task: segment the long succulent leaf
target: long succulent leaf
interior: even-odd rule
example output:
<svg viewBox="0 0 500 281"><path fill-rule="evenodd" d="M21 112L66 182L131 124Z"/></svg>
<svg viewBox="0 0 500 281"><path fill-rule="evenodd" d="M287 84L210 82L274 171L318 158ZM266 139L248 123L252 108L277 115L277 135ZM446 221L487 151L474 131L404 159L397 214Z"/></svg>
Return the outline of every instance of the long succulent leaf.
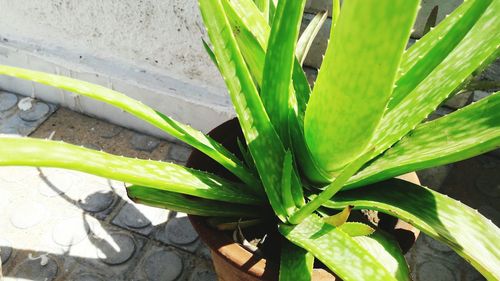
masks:
<svg viewBox="0 0 500 281"><path fill-rule="evenodd" d="M261 12L265 19L266 18L269 22L270 17L269 12L270 14L270 4L269 2L273 0L256 0L254 1L256 5Z"/></svg>
<svg viewBox="0 0 500 281"><path fill-rule="evenodd" d="M223 3L227 13L227 16L235 32L234 33L242 53L254 77L261 77L264 69L264 64L270 31L270 27L263 24L264 19L252 21L248 20L246 16L247 12L244 8L250 4L246 3L247 0L229 1L225 0ZM306 76L299 62L295 59L293 71L293 85L298 105L299 114L304 114L311 90ZM256 79L260 87L263 79ZM261 48L256 48L256 42L258 42ZM270 0L271 6L275 5ZM260 15L252 13L256 17Z"/></svg>
<svg viewBox="0 0 500 281"><path fill-rule="evenodd" d="M281 187L282 201L285 209L288 215L292 214L295 208L295 202L293 198L292 191L292 172L293 168L292 155L290 151L287 151L284 158L282 173L281 183Z"/></svg>
<svg viewBox="0 0 500 281"><path fill-rule="evenodd" d="M440 23L438 27L420 40L405 53L400 68L400 77L397 83L388 106L388 110L392 109L400 102L441 63L460 42L481 16L490 4L492 0L472 0L465 2L450 15L444 22Z"/></svg>
<svg viewBox="0 0 500 281"><path fill-rule="evenodd" d="M368 236L357 236L353 239L374 256L378 258L376 259L398 280L403 281L407 281L411 280L410 275L409 268L404 256L397 242L388 235L379 230Z"/></svg>
<svg viewBox="0 0 500 281"><path fill-rule="evenodd" d="M262 193L260 190L260 183L252 173L246 169L241 161L217 142L197 130L176 121L158 112L146 105L121 93L112 90L105 87L67 77L3 65L0 65L0 75L5 75L33 81L43 84L59 88L110 104L123 110L159 128L186 143L201 151L222 165L238 177L257 193Z"/></svg>
<svg viewBox="0 0 500 281"><path fill-rule="evenodd" d="M300 64L302 65L316 36L320 30L326 20L328 16L327 11L323 11L316 14L315 16L308 25L301 35L297 44L296 51L296 56Z"/></svg>
<svg viewBox="0 0 500 281"><path fill-rule="evenodd" d="M0 137L0 166L30 166L63 168L80 171L133 184L148 186L157 189L191 195L203 198L236 203L253 204L262 204L262 200L244 192L243 186L204 172L194 170L171 163L122 157L65 143L46 140L28 138Z"/></svg>
<svg viewBox="0 0 500 281"><path fill-rule="evenodd" d="M292 280L297 281L310 281L312 277L312 273L314 261L314 256L306 250L291 243L284 239L282 243L280 263L279 278L280 281L288 281Z"/></svg>
<svg viewBox="0 0 500 281"><path fill-rule="evenodd" d="M295 50L303 12L306 0L283 0L278 2L277 10L275 14L267 48L261 92L261 97L267 112L275 128L283 141L288 141L289 137L288 124L290 111L292 108L291 100L296 100L292 93L293 89L291 81L295 56Z"/></svg>
<svg viewBox="0 0 500 281"><path fill-rule="evenodd" d="M280 233L294 244L308 251L344 280L382 280L387 281L392 280L396 280L389 271L384 268L376 258L371 255L368 251L352 238L337 228L323 222L321 218L313 214L308 217L300 224L293 226L282 224L279 228Z"/></svg>
<svg viewBox="0 0 500 281"><path fill-rule="evenodd" d="M500 262L500 229L489 220L471 208L453 199L427 188L397 179L393 179L370 186L365 187L362 192L351 190L338 193L335 197L323 206L339 209L353 204L356 208L377 210L397 217L410 223L433 238L447 244L456 252L470 263L489 280L500 280L500 274L499 266Z"/></svg>
<svg viewBox="0 0 500 281"><path fill-rule="evenodd" d="M134 202L151 206L168 209L174 211L186 213L192 215L218 217L254 217L259 215L256 211L255 207L241 204L237 204L213 200L209 200L177 193L144 186L132 185L127 187L126 186L128 197L134 201Z"/></svg>
<svg viewBox="0 0 500 281"><path fill-rule="evenodd" d="M216 60L215 56L212 50L208 44L204 39L202 39L202 43L206 52L209 56L211 60L218 69L218 64Z"/></svg>
<svg viewBox="0 0 500 281"><path fill-rule="evenodd" d="M263 70L265 59L265 51L255 35L256 31L250 30L243 19L245 17L239 15L237 8L242 8L233 4L235 3L228 0L221 0L227 17L233 30L233 33L250 72L256 81L258 88L262 85ZM269 27L262 27L268 32L269 32ZM257 22L253 23L257 25Z"/></svg>
<svg viewBox="0 0 500 281"><path fill-rule="evenodd" d="M374 144L377 148L375 155L387 149L422 122L430 113L452 93L478 68L482 67L485 62L499 55L498 47L500 43L500 1L492 1L479 19L460 42L442 62L410 93L392 110L387 113L377 129L373 139Z"/></svg>
<svg viewBox="0 0 500 281"><path fill-rule="evenodd" d="M252 75L256 79L257 86L261 86L265 56L265 52L262 45L261 47L253 35L256 33L255 29L252 30L247 27L230 2L226 0L221 0L226 13L227 17L233 29L233 32L239 47L244 58ZM303 70L299 67L298 71L294 66L293 77L296 92L300 92L302 96L297 96L301 103L299 103L299 108L303 108L305 111L305 104L310 93L310 89ZM292 193L297 207L304 205L304 197L302 193L302 186L295 170L292 174ZM299 64L295 61L295 67ZM264 28L269 29L269 27L265 27Z"/></svg>
<svg viewBox="0 0 500 281"><path fill-rule="evenodd" d="M329 182L327 175L322 173L313 159L311 154L306 144L303 129L303 119L306 107L311 91L307 78L299 62L295 59L292 76L293 88L296 100L296 107L292 97L291 103L293 108L289 118L290 131L294 153L297 157L300 168L304 171L308 178L316 182ZM261 86L262 82L264 63L266 54L264 50L267 49L267 40L264 45L257 46L258 42L257 38L264 38L269 32L269 27L267 26L257 28L253 27L263 21L248 22L244 22L239 14L245 13L241 6L231 4L234 3L224 0L222 2L228 18L232 26L239 47L244 57L249 69L259 86ZM258 32L261 30L267 30L264 32Z"/></svg>
<svg viewBox="0 0 500 281"><path fill-rule="evenodd" d="M267 42L269 37L270 32L270 28L265 17L260 13L259 9L252 0L231 0L230 4L240 18L243 24L248 27L253 27L249 29L254 35L257 40L261 46L267 46Z"/></svg>
<svg viewBox="0 0 500 281"><path fill-rule="evenodd" d="M352 237L364 236L368 236L374 233L376 231L372 227L366 224L358 222L347 222L339 226L340 231L341 230L345 233Z"/></svg>
<svg viewBox="0 0 500 281"><path fill-rule="evenodd" d="M347 1L343 3L342 11L335 25L335 36L331 39L306 111L305 120L305 136L310 149L321 168L333 175L348 163L359 157L367 147L372 136L383 115L387 103L392 91L398 67L418 9L419 0L382 2L372 1Z"/></svg>
<svg viewBox="0 0 500 281"><path fill-rule="evenodd" d="M199 4L208 34L211 40L221 73L224 78L250 152L252 156L270 203L278 218L284 221L286 213L281 202L280 189L280 183L282 171L282 165L285 152L282 142L273 127L267 115L254 83L238 47L220 0L200 0Z"/></svg>
<svg viewBox="0 0 500 281"><path fill-rule="evenodd" d="M404 54L400 66L400 70L397 77L400 78L405 73L412 68L438 44L441 42L445 35L449 33L453 29L454 25L462 19L465 13L474 5L480 5L481 0L469 0L465 1L444 19L428 33L420 39L415 42ZM488 3L492 1L488 0L483 2Z"/></svg>
<svg viewBox="0 0 500 281"><path fill-rule="evenodd" d="M360 172L350 179L347 189L361 186L393 177L409 172L446 164L466 159L495 149L500 148L500 91L475 103L436 120L419 125L409 134Z"/></svg>

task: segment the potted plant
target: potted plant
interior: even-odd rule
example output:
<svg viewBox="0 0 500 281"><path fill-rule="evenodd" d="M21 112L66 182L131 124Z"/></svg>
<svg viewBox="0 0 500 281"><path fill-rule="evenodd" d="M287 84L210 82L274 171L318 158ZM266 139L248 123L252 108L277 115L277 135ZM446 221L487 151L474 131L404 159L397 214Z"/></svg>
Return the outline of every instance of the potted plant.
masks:
<svg viewBox="0 0 500 281"><path fill-rule="evenodd" d="M344 280L409 280L409 271L398 244L381 229L367 224L346 221L352 208L377 210L408 222L428 235L448 245L491 281L500 279L500 230L489 220L467 206L428 188L393 177L417 170L458 161L498 148L500 144L500 92L434 121L426 121L426 117L443 101L466 85L470 78L498 56L500 20L500 0L470 0L465 2L440 24L409 49L405 49L420 1L344 1L342 6L335 0L330 41L314 89L310 88L300 66L322 18L315 20L298 40L299 27L306 0L257 1L243 0L199 0L200 8L213 49L204 44L223 76L234 105L242 135L238 138L238 129L220 139L228 148L210 137L118 92L71 78L7 66L0 66L0 74L26 79L60 88L114 105L152 124L193 147L223 167L206 172L169 163L126 158L50 140L0 137L0 165L26 165L68 168L127 182L128 196L138 202L209 218L192 217L197 230L210 225L220 228L234 228L236 236L244 236L242 228L255 223L269 234L279 233L279 270L278 279L283 280L311 280L314 260ZM262 265L263 260L249 259L230 277L239 280L255 280L268 278L247 270L255 264ZM222 248L228 240L219 231L211 236L200 234ZM192 156L190 166L200 168L214 166L199 157ZM234 270L234 262L228 261L221 270ZM226 251L214 256L214 260L233 255ZM223 134L233 125L224 124ZM229 150L240 152L240 159Z"/></svg>

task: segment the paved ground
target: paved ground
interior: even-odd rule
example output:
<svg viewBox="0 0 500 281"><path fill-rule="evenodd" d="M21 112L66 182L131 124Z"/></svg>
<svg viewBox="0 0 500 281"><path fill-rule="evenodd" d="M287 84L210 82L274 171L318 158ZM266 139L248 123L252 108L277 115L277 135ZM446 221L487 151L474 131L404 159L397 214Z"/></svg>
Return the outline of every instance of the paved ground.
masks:
<svg viewBox="0 0 500 281"><path fill-rule="evenodd" d="M129 201L124 193L123 183L108 180L86 174L57 169L14 167L1 167L0 172L0 252L5 280L190 280L215 280L207 249L199 240L184 215L134 204ZM184 164L190 151L186 147L147 136L61 108L36 101L24 100L19 104L21 97L0 92L0 133L12 133L64 141L131 157L172 161ZM423 171L419 174L424 184L435 188L474 207L498 224L500 220L500 207L497 203L500 196L500 160L493 153L447 166ZM479 274L447 247L422 235L417 244L407 256L412 268L414 280L426 281L431 280L483 280ZM440 113L449 112L449 109L440 109Z"/></svg>

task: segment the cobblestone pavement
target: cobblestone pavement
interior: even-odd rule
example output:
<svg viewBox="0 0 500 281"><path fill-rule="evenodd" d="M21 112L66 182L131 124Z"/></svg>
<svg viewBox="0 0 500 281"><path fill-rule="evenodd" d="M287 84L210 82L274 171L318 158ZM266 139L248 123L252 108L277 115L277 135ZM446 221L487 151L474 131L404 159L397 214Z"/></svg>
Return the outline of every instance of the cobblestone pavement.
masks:
<svg viewBox="0 0 500 281"><path fill-rule="evenodd" d="M0 167L0 255L3 268L4 280L76 280L80 281L101 280L216 280L211 264L208 250L199 240L184 214L133 204L126 196L122 183L82 173L58 169L22 167ZM56 107L39 101L28 100L36 108L29 108L35 113L25 114L27 105L18 106L21 97L1 92L0 97L0 133L12 133L64 141L131 157L172 161L183 165L191 151L186 147L141 134L61 108L55 111ZM477 209L498 224L500 220L500 211L498 203L500 195L500 161L495 154L490 154L453 164L419 172L423 184L439 190ZM411 265L413 278L420 281L435 280L484 280L477 272L447 247L422 234L415 247L406 255ZM436 115L447 113L446 109L441 109Z"/></svg>

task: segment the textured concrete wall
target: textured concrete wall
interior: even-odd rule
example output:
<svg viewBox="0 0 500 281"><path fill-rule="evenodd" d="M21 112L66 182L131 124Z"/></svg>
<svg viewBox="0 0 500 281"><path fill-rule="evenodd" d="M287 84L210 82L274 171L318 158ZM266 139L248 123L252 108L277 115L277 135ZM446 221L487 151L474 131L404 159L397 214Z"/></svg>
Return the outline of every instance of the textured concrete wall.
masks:
<svg viewBox="0 0 500 281"><path fill-rule="evenodd" d="M193 79L212 86L222 86L223 82L206 56L201 43L200 36L205 33L198 9L197 0L91 0L23 0L0 0L0 35L5 38L15 40L33 42L44 48L55 47L73 50L84 58L89 54L105 59L112 57L134 65L146 68L153 68L180 79Z"/></svg>
<svg viewBox="0 0 500 281"><path fill-rule="evenodd" d="M69 76L110 87L138 99L154 108L196 128L206 131L233 116L233 111L222 79L203 49L201 38L205 33L196 0L38 0L34 1L0 0L0 63L19 66ZM98 102L37 84L4 77L0 77L0 88L50 101L131 128L160 136L166 135L123 112Z"/></svg>

